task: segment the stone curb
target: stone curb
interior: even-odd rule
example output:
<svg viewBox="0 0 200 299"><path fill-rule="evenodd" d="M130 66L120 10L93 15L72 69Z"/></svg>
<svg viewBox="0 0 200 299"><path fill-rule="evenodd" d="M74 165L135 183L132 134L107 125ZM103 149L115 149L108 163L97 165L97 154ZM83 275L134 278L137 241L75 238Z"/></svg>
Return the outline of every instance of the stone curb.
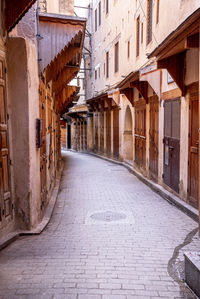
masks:
<svg viewBox="0 0 200 299"><path fill-rule="evenodd" d="M41 222L42 223L39 223L37 227L32 230L21 231L23 230L13 232L9 234L4 238L0 239L0 250L1 250L7 246L21 236L25 236L38 235L42 233L50 221L51 217L53 213L54 209L56 203L59 190L60 186L61 178L64 166L64 162L62 160L61 162L61 166L58 174L56 180L55 185L52 192L51 198L47 207L43 218Z"/></svg>
<svg viewBox="0 0 200 299"><path fill-rule="evenodd" d="M83 153L94 156L96 157L110 162L116 164L123 166L127 169L140 180L148 186L155 192L159 194L159 195L177 208L179 209L193 219L194 221L198 222L199 218L198 211L175 195L168 191L162 186L146 178L140 173L137 171L131 166L123 162L122 162L105 157L94 153L87 152L83 152Z"/></svg>

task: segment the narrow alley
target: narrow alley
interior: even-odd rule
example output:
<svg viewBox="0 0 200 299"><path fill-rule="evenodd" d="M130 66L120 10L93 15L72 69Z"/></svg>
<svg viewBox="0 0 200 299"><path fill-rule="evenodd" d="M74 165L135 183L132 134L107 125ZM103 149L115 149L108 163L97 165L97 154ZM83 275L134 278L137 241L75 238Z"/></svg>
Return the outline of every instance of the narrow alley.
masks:
<svg viewBox="0 0 200 299"><path fill-rule="evenodd" d="M196 298L181 281L183 264L183 251L198 249L200 240L197 236L197 225L194 221L151 190L123 167L95 157L90 155L70 152L64 152L63 157L65 164L61 182L60 190L54 212L49 224L42 234L38 236L21 237L2 251L0 258L0 299L27 298L106 299L159 298Z"/></svg>

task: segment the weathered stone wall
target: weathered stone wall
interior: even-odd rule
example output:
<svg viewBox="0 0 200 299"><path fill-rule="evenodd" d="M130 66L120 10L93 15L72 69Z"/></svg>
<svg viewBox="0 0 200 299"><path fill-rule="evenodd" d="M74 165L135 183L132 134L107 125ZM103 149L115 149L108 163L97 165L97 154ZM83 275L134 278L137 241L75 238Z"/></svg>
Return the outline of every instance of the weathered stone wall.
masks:
<svg viewBox="0 0 200 299"><path fill-rule="evenodd" d="M74 0L46 0L46 11L49 13L63 14L65 15L74 16Z"/></svg>

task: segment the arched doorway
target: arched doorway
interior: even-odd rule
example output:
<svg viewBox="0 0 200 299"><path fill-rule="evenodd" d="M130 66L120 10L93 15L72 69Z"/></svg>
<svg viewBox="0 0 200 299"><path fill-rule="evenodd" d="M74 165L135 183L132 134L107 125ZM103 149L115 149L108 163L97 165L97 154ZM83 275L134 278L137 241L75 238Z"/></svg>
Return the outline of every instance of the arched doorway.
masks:
<svg viewBox="0 0 200 299"><path fill-rule="evenodd" d="M124 124L124 141L123 148L124 160L129 161L132 163L133 157L133 123L131 110L129 106L127 106L125 115Z"/></svg>

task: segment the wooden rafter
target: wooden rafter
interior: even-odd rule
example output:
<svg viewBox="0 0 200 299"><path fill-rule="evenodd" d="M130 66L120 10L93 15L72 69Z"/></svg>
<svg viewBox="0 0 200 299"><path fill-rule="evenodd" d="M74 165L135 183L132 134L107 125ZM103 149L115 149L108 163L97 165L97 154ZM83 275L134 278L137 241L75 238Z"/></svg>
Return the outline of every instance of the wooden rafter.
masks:
<svg viewBox="0 0 200 299"><path fill-rule="evenodd" d="M104 111L105 109L105 102L104 101L100 99L99 102L99 107L101 111Z"/></svg>
<svg viewBox="0 0 200 299"><path fill-rule="evenodd" d="M55 80L63 69L68 66L70 67L74 67L79 69L81 60L81 53L82 49L80 46L80 41L79 43L79 47L78 44L74 45L74 41L76 40L77 36L75 36L73 41L68 44L46 68L46 79L48 83L51 80ZM82 33L80 30L78 34L79 36L81 42L82 35Z"/></svg>
<svg viewBox="0 0 200 299"><path fill-rule="evenodd" d="M6 0L5 15L5 27L6 31L11 31L14 27L26 13L30 8L36 1L37 0Z"/></svg>
<svg viewBox="0 0 200 299"><path fill-rule="evenodd" d="M111 110L112 108L112 98L105 97L102 99L104 99L108 107L108 110Z"/></svg>
<svg viewBox="0 0 200 299"><path fill-rule="evenodd" d="M77 68L73 68L67 69L69 68L64 68L60 74L56 81L53 81L53 85L52 86L55 93L55 94L59 94L62 89L66 87L66 86L74 77L78 72Z"/></svg>
<svg viewBox="0 0 200 299"><path fill-rule="evenodd" d="M58 93L56 97L56 101L58 108L58 109L60 113L67 109L69 105L70 104L75 100L80 89L76 86L68 86L64 88L63 89L59 94Z"/></svg>

